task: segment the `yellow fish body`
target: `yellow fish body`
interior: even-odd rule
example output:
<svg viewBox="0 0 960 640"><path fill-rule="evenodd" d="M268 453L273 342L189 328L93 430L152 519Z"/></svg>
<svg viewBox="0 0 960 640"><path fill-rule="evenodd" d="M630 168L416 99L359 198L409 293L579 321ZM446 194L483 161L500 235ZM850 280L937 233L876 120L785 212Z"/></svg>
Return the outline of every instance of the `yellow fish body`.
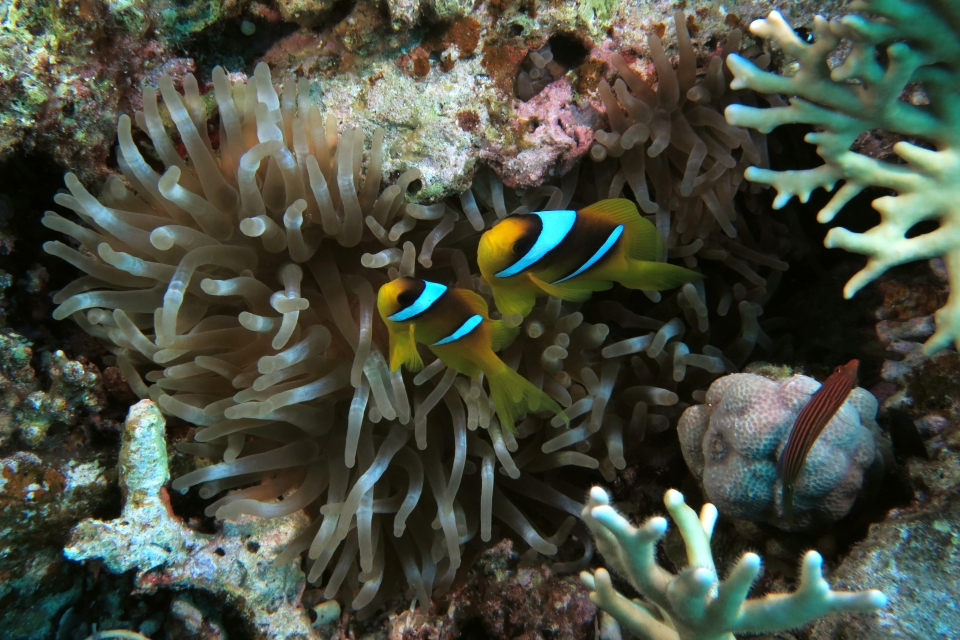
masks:
<svg viewBox="0 0 960 640"><path fill-rule="evenodd" d="M501 423L514 432L516 419L524 413L548 410L565 417L559 405L542 391L507 366L494 352L513 341L520 327L508 327L502 321L489 319L486 301L474 292L465 289L453 288L420 279L401 277L382 286L378 293L378 310L388 330L391 370L398 370L402 364L414 372L424 367L415 343L423 343L447 365L468 376L475 377L482 372L488 380L492 399Z"/></svg>
<svg viewBox="0 0 960 640"><path fill-rule="evenodd" d="M482 235L478 251L478 264L484 280L491 286L497 307L503 315L529 314L538 296L549 295L571 301L584 301L594 292L611 288L614 282L633 289L656 290L670 289L703 277L694 271L662 262L662 242L656 227L641 216L633 203L625 199L602 200L580 211L546 211L507 217Z"/></svg>

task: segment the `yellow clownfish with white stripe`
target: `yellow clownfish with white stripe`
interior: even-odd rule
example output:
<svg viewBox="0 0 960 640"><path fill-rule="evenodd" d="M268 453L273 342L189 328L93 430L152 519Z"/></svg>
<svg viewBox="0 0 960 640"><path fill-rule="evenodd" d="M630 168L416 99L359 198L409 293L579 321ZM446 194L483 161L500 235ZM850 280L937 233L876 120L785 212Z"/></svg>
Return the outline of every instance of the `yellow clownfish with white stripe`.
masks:
<svg viewBox="0 0 960 640"><path fill-rule="evenodd" d="M530 313L537 297L547 295L570 301L584 301L595 291L608 290L615 282L632 289L657 290L670 289L701 278L701 274L682 267L662 262L662 240L655 226L641 216L633 203L625 199L607 199L580 210L546 211L507 217L483 234L478 248L478 263L483 278L491 287L498 310L505 316L519 313L525 316Z"/></svg>
<svg viewBox="0 0 960 640"><path fill-rule="evenodd" d="M502 426L515 432L515 422L523 413L549 410L566 418L560 406L542 391L507 366L494 352L510 343L518 333L520 327L508 327L502 321L489 319L486 301L475 292L414 278L400 277L382 286L378 293L378 310L388 330L391 369L395 371L402 365L415 372L423 368L423 363L416 346L418 342L424 344L447 365L472 378L483 372L489 383L491 396Z"/></svg>

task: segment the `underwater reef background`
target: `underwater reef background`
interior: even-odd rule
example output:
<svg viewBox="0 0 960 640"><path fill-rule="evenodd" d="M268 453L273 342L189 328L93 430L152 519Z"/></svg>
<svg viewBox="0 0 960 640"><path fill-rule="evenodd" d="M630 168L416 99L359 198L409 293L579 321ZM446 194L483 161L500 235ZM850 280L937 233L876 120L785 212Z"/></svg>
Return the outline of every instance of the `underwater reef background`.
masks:
<svg viewBox="0 0 960 640"><path fill-rule="evenodd" d="M437 266L456 265L443 240L455 246L474 211L496 221L499 209L598 199L621 189L641 202L625 139L635 123L636 82L662 90L667 64L685 81L674 12L683 10L703 93L732 51L788 76L798 63L746 30L752 21L779 9L804 41L814 40L814 15L836 18L854 9L841 2L630 2L456 1L38 2L0 0L0 537L0 634L5 638L84 639L96 630L131 629L151 638L613 638L575 572L551 567L553 559L574 566L588 545L588 536L539 508L498 472L546 539L556 531L560 557L539 556L527 537L501 524L488 544L474 540L432 608L411 609L400 562L391 559L376 611L364 617L306 580L309 563L270 564L316 517L301 510L275 519L216 519L198 493L173 491L166 483L227 456L194 443L194 425L141 400L117 356L73 321L55 321L53 295L84 274L41 248L66 236L40 223L47 209L69 219L63 175L69 170L94 194L129 160L116 148L119 116L146 110L143 90L193 74L212 143L220 127L214 68L221 65L232 83L253 82L257 63L267 63L276 86L301 77L313 83L308 95L319 111L370 136L381 127L383 187L400 183L393 201L424 204L417 232L446 216L460 224L435 235ZM721 373L745 372L780 381L798 372L822 381L835 366L860 358L859 386L877 397L876 442L863 462L864 490L840 520L807 530L782 531L775 514L752 521L719 515L712 548L721 576L747 550L759 551L766 564L751 596L795 590L800 557L811 548L821 553L831 589L882 590L890 601L879 613L838 613L795 631L770 634L780 638L949 638L960 634L960 615L950 603L960 590L960 355L951 347L929 356L922 351L949 296L948 270L940 257L891 268L851 300L843 300L843 284L864 266L863 257L822 247L829 226L815 223L829 196L822 190L773 212L774 194L730 177L719 181L716 222L697 238L695 221L710 207L669 200L648 171L655 201L674 216L668 258L712 265L728 292L692 288L664 294L659 307L641 293L616 287L573 309L542 301L522 329L525 344L588 425L605 387L609 424L577 450L581 464L538 475L581 505L595 483L638 522L664 512L664 491L678 488L697 511L705 499L703 479L689 470L676 429L683 409L710 401L706 390ZM748 133L704 157L731 155L736 166L767 162L772 169L806 169L821 164L802 124L789 124L764 137ZM870 201L889 192L868 186L830 224L863 233L878 221ZM731 100L757 105L752 94L701 96L663 117L695 123ZM856 138L854 149L872 159L894 160L893 144L912 137L873 129ZM671 529L663 539L659 562L672 571L686 567L682 536ZM381 272L412 265L398 245L396 254L368 253ZM727 206L752 246L722 239ZM546 425L520 433L540 444L555 433ZM675 141L668 151L692 167L691 149ZM924 105L923 91L909 84L900 99ZM151 142L138 120L131 135L142 150ZM618 386L606 379L612 361L623 364ZM147 154L145 162L162 175L165 158ZM192 154L177 138L172 149L182 158ZM656 59L651 37L662 38L664 52ZM424 248L416 274L432 262ZM731 52L731 31L744 32ZM572 534L573 551L560 544ZM758 158L745 158L751 142Z"/></svg>

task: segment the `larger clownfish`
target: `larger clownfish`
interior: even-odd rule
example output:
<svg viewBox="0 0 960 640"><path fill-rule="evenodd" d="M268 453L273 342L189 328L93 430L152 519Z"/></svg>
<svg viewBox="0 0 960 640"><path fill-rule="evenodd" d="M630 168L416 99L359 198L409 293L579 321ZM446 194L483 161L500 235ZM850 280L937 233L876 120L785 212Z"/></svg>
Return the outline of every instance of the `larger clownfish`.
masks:
<svg viewBox="0 0 960 640"><path fill-rule="evenodd" d="M507 217L482 235L478 251L478 264L484 280L491 286L496 306L504 316L520 313L525 316L530 313L537 297L548 295L571 301L584 301L595 291L607 290L616 282L633 289L654 290L670 289L700 278L701 274L662 261L662 242L656 227L641 216L633 203L625 199L608 199L579 210L546 211Z"/></svg>
<svg viewBox="0 0 960 640"><path fill-rule="evenodd" d="M561 407L542 391L507 366L495 353L513 340L519 331L519 327L509 327L501 321L489 319L486 301L474 292L415 278L401 277L382 286L378 293L378 310L388 330L391 369L395 371L403 365L414 372L424 367L415 343L423 343L447 365L472 378L483 372L489 383L490 393L501 424L511 431L515 431L515 420L524 413L549 410L566 418Z"/></svg>

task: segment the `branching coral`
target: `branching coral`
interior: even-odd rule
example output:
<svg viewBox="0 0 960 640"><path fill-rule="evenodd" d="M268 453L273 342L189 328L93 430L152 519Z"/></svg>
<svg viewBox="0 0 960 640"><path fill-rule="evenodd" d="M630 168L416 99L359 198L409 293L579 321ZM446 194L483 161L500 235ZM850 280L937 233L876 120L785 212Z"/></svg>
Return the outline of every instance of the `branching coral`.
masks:
<svg viewBox="0 0 960 640"><path fill-rule="evenodd" d="M304 582L299 565L271 566L271 558L307 523L302 513L272 520L249 518L228 525L215 537L193 530L172 512L165 485L169 479L168 457L164 439L165 422L157 407L150 401L142 401L131 407L121 433L122 443L118 467L124 505L119 517L111 520L85 519L75 526L63 552L68 559L76 561L98 560L115 573L136 570L136 589L148 592L164 586L180 589L203 589L224 598L237 608L260 637L266 640L284 640L291 637L310 638L310 623L300 603Z"/></svg>
<svg viewBox="0 0 960 640"><path fill-rule="evenodd" d="M595 537L598 549L612 568L625 577L646 600L631 601L615 590L608 571L600 567L592 574L584 571L580 576L591 592L591 599L631 631L648 640L734 640L734 633L764 633L797 628L825 614L841 611L872 611L886 605L886 597L877 590L847 593L831 590L822 575L822 557L812 550L804 556L798 589L790 594L771 594L759 599L747 599L747 595L761 568L760 558L754 553L745 553L725 580L720 582L710 547L710 541L718 513L712 504L705 504L699 517L684 501L683 495L673 489L666 492L664 501L684 540L690 566L674 576L655 563L655 548L667 529L667 521L661 517L650 518L639 529L634 527L610 505L609 495L598 487L594 487L582 515Z"/></svg>
<svg viewBox="0 0 960 640"><path fill-rule="evenodd" d="M945 306L936 313L937 331L923 346L928 356L960 340L960 211L956 186L960 172L958 106L960 40L955 26L960 15L957 3L886 0L864 0L852 3L850 9L864 13L830 21L818 16L814 23L815 42L804 42L777 11L751 24L751 33L774 40L787 55L799 61L799 69L791 78L764 71L736 54L727 58L734 76L733 89L749 88L762 93L791 95L791 104L764 109L732 104L726 111L729 123L768 132L785 123L805 123L817 129L806 137L826 163L814 169L782 172L753 167L744 174L749 180L774 186L778 193L773 207L781 207L795 195L804 203L819 186L830 192L841 179L844 183L818 215L819 222L828 223L855 196L871 185L892 190L898 195L876 198L872 205L880 214L882 223L861 234L837 227L829 231L824 244L869 256L867 265L848 282L843 293L849 298L888 269L908 261L944 256L953 290ZM932 143L933 150L904 140L895 144L893 149L905 164L888 163L850 150L858 137L876 128ZM912 82L924 92L929 104L914 104L901 97ZM938 229L911 238L908 233L918 224L929 219L939 222ZM829 59L846 47L850 49L841 65L830 68Z"/></svg>

